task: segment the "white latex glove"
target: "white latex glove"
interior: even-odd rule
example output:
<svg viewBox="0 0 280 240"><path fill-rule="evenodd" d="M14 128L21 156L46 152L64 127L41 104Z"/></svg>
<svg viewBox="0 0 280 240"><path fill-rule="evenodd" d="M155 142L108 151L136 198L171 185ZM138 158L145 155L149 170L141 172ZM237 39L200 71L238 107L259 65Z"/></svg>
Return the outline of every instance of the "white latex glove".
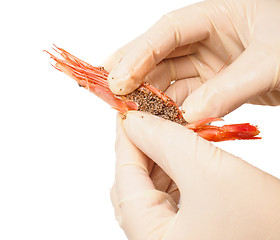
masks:
<svg viewBox="0 0 280 240"><path fill-rule="evenodd" d="M129 112L124 121L118 116L116 151L117 158L115 183L111 195L117 219L130 240L181 240L185 239L192 240L224 240L228 239L241 240L280 240L280 180L252 166L246 162L225 152L199 137L191 131L181 125L141 112ZM175 189L171 178L178 187L179 191ZM177 205L180 196L180 206L178 211ZM153 165L152 159L157 165Z"/></svg>
<svg viewBox="0 0 280 240"><path fill-rule="evenodd" d="M127 94L136 88L144 81L148 81L166 93L172 98L183 105L186 120L190 122L209 117L220 117L235 109L244 103L249 102L259 104L279 105L280 101L280 13L280 0L210 0L186 7L167 14L160 19L153 27L130 43L113 54L105 63L105 67L110 71L109 80L111 90L117 94ZM173 80L176 80L175 84L170 85Z"/></svg>

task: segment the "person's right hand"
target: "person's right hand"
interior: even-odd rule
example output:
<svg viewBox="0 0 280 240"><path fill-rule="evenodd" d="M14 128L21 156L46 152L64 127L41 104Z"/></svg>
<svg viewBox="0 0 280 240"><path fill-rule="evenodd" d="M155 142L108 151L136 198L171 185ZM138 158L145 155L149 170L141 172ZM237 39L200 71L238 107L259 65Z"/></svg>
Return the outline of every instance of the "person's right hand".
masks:
<svg viewBox="0 0 280 240"><path fill-rule="evenodd" d="M117 123L116 158L116 174L115 183L112 189L111 197L117 219L127 236L131 240L186 240L280 240L280 180L262 171L242 160L216 147L209 142L201 138L185 127L170 121L140 111L129 111L123 120L118 114Z"/></svg>
<svg viewBox="0 0 280 240"><path fill-rule="evenodd" d="M126 94L137 88L142 82L147 81L163 91L181 105L185 113L184 117L190 122L209 117L221 117L247 102L258 104L278 105L280 101L280 30L279 26L280 20L280 0L210 0L183 8L165 15L148 31L116 52L105 62L104 67L110 72L109 79L110 89L116 94ZM173 80L177 81L171 85Z"/></svg>

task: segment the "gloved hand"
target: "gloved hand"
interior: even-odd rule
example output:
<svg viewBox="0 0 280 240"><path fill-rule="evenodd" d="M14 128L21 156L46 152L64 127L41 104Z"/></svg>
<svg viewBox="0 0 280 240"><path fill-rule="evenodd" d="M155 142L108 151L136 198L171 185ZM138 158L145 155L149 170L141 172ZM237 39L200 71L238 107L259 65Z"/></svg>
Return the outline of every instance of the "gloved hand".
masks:
<svg viewBox="0 0 280 240"><path fill-rule="evenodd" d="M157 239L168 240L180 240L184 239L193 240L213 239L218 240L232 239L245 240L280 240L280 180L252 166L246 162L225 152L199 137L183 126L142 112L128 112L125 121L118 116L116 151L117 158L115 183L111 195L117 219L130 240L153 240ZM179 188L174 188L173 180ZM180 198L179 211L177 206ZM157 165L153 166L153 160Z"/></svg>
<svg viewBox="0 0 280 240"><path fill-rule="evenodd" d="M106 69L110 71L109 80L111 90L117 94L127 94L136 88L144 81L148 81L163 91L172 98L183 105L186 120L190 122L209 117L221 117L247 102L258 104L278 105L280 101L280 30L279 26L280 20L280 2L276 0L210 0L183 8L165 15L148 31L113 54L104 64ZM170 85L173 80L177 80L174 84Z"/></svg>

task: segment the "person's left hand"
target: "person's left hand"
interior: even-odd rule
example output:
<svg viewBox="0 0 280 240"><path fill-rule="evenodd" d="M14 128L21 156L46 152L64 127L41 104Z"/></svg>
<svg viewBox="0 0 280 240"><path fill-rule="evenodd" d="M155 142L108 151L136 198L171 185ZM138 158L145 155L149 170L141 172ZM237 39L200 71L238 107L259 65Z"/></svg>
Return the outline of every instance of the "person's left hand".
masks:
<svg viewBox="0 0 280 240"><path fill-rule="evenodd" d="M182 107L184 118L191 123L208 117L222 117L245 103L250 103L275 106L280 104L280 33L279 29L280 15L280 0L207 0L167 13L149 29L144 33L118 50L105 61L103 65L110 73L108 77L109 87L114 94L123 95L130 93L144 82L148 82L168 95Z"/></svg>
<svg viewBox="0 0 280 240"><path fill-rule="evenodd" d="M118 115L116 151L117 158L115 183L111 192L111 196L117 219L129 239L150 240L158 239L173 240L186 239L190 240L195 239L236 239L273 240L280 239L280 180L252 166L246 162L218 148L199 137L194 133L181 125L141 112L128 112L124 121Z"/></svg>

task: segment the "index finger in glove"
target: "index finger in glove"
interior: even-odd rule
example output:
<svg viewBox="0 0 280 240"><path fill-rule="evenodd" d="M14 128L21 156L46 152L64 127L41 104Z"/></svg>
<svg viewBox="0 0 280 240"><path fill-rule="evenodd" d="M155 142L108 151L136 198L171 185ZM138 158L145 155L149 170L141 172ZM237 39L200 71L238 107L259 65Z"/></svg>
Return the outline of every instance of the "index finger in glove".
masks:
<svg viewBox="0 0 280 240"><path fill-rule="evenodd" d="M188 194L190 189L192 189L200 182L206 182L210 185L219 179L229 179L238 173L234 170L248 167L245 162L218 148L209 142L203 139L187 128L178 124L143 112L129 111L123 123L126 133L133 143L164 170L178 186L182 199ZM182 191L186 188L188 191Z"/></svg>
<svg viewBox="0 0 280 240"><path fill-rule="evenodd" d="M193 5L180 9L165 15L157 22L145 33L136 39L125 47L124 54L119 60L112 68L108 78L110 89L116 94L127 94L135 89L143 82L146 75L155 68L157 64L177 48L186 45L205 39L210 33L212 26L209 20L204 13L203 10L195 5ZM116 61L114 57L112 57L112 61Z"/></svg>

